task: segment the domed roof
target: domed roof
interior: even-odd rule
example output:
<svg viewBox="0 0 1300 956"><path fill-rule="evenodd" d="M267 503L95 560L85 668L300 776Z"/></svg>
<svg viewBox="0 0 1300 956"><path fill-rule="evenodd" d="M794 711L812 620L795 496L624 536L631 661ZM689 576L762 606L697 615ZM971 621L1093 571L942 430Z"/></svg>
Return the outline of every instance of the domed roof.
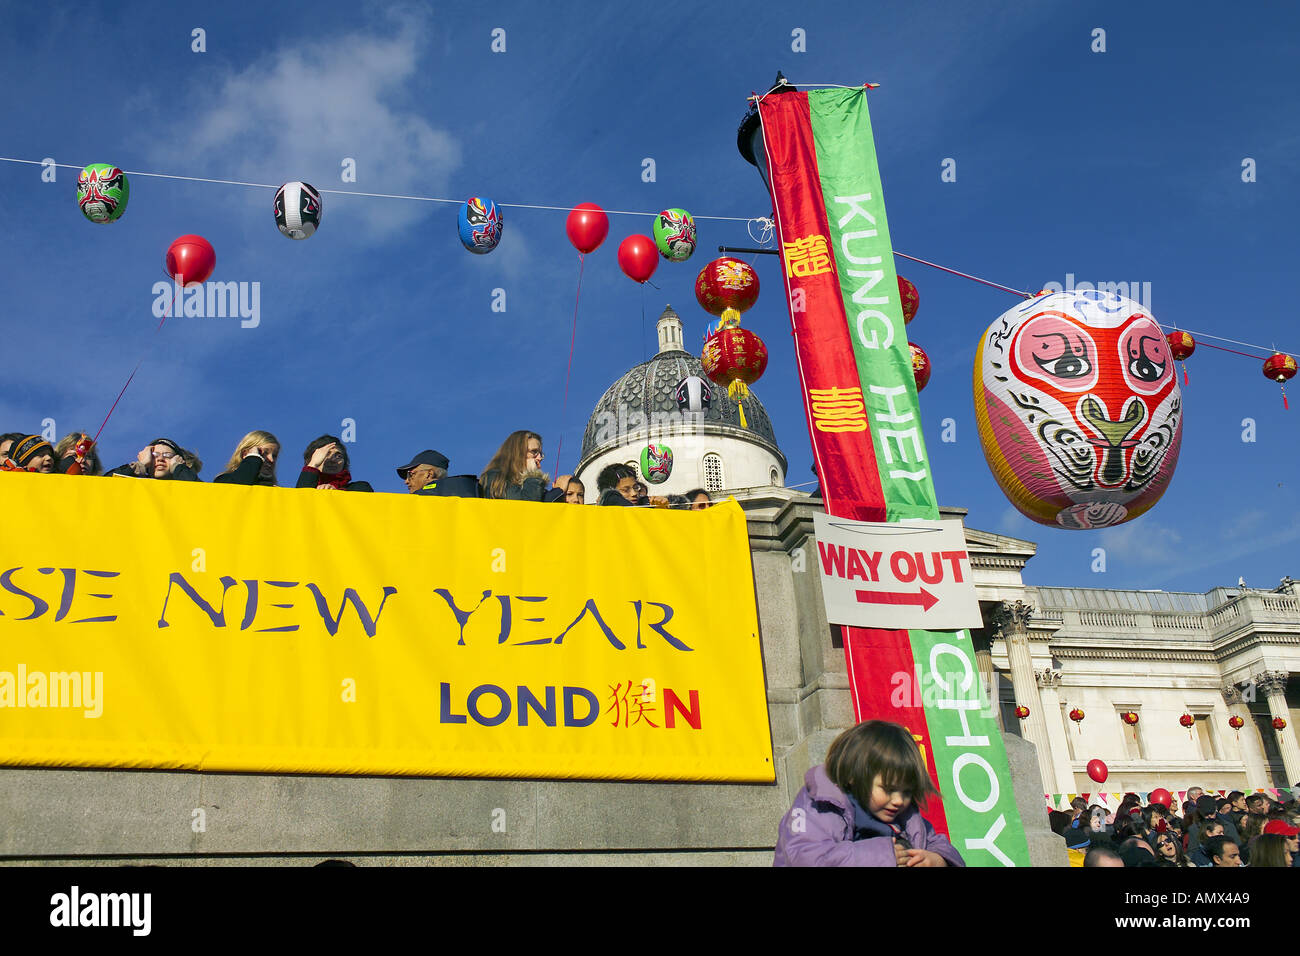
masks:
<svg viewBox="0 0 1300 956"><path fill-rule="evenodd" d="M726 388L709 381L699 357L684 350L682 346L680 317L668 306L658 320L660 350L650 361L635 365L609 387L595 406L584 434L578 471L599 454L621 445L633 445L657 424L668 422L687 422L707 433L722 434L763 446L785 463L776 441L770 418L753 389L743 403L747 427L741 427L737 403L729 399ZM702 378L710 391L709 409L697 415L680 413L674 393L678 384L689 375Z"/></svg>

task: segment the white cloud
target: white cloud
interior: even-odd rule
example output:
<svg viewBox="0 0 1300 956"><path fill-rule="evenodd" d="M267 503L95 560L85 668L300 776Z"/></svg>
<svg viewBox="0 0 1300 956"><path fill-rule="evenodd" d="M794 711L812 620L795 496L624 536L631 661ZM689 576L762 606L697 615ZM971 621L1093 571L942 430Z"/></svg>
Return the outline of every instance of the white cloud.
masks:
<svg viewBox="0 0 1300 956"><path fill-rule="evenodd" d="M159 171L274 184L300 178L319 188L410 195L445 195L449 174L461 163L461 145L451 134L430 124L421 113L402 105L409 102L426 103L410 90L419 73L420 40L430 29L426 23L409 18L400 20L396 35L385 37L362 31L319 41L288 44L250 64L214 79L206 73L192 99L195 124L168 124L180 136L154 145ZM326 229L334 222L376 237L431 215L446 214L446 206L392 199L352 198L333 194L324 196ZM356 160L357 182L343 183L340 177L344 157Z"/></svg>

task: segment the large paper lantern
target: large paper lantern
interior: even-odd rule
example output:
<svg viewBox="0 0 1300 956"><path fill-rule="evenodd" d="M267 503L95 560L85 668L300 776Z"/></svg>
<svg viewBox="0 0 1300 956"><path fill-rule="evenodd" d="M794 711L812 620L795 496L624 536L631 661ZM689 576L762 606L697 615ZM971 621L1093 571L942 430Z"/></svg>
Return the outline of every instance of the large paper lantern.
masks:
<svg viewBox="0 0 1300 956"><path fill-rule="evenodd" d="M756 271L748 263L729 257L721 257L707 264L697 276L695 291L698 302L705 311L720 317L726 309L731 308L742 314L753 305L759 295L759 281Z"/></svg>
<svg viewBox="0 0 1300 956"><path fill-rule="evenodd" d="M975 357L974 390L977 424L986 460L1005 495L1026 516L1039 523L1072 529L1101 528L1132 520L1151 508L1162 496L1175 470L1182 436L1182 399L1167 341L1151 314L1134 301L1104 291L1044 293L1004 313L982 336Z"/></svg>
<svg viewBox="0 0 1300 956"><path fill-rule="evenodd" d="M723 329L706 341L701 357L705 372L712 381L727 386L729 398L738 403L741 427L747 427L742 401L748 397L748 385L758 380L765 370L768 359L766 347L757 335L746 329L735 327Z"/></svg>

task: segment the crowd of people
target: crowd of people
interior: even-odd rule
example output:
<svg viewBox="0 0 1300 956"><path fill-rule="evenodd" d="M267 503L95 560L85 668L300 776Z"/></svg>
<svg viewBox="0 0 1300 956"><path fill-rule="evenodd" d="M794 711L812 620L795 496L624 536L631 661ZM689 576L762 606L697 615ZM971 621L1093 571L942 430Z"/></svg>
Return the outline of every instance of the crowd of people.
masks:
<svg viewBox="0 0 1300 956"><path fill-rule="evenodd" d="M1255 867L1300 867L1300 803L1288 793L1285 800L1276 800L1263 792L1248 795L1238 789L1220 797L1205 793L1201 787L1191 787L1181 803L1169 796L1143 806L1139 794L1127 793L1113 812L1080 796L1072 800L1070 811L1049 811L1049 824L1064 839L1072 866Z"/></svg>
<svg viewBox="0 0 1300 956"><path fill-rule="evenodd" d="M540 468L545 457L540 435L522 429L509 435L480 474L449 476L450 460L435 449L425 449L395 470L410 494L450 497L476 497L585 505L588 492L583 482L571 474L552 478ZM106 472L93 442L84 434L72 433L54 445L39 435L11 432L0 435L0 470L92 476L106 475L161 480L200 481L203 464L196 454L169 438L156 438L140 450L135 459ZM597 476L596 503L605 506L672 508L682 510L704 510L712 504L710 494L701 487L682 495L652 496L630 465L618 463L605 466ZM372 484L352 477L346 444L337 436L323 434L306 445L296 487L373 493ZM276 471L282 443L269 431L254 430L239 440L223 471L212 480L217 483L272 486L279 484Z"/></svg>

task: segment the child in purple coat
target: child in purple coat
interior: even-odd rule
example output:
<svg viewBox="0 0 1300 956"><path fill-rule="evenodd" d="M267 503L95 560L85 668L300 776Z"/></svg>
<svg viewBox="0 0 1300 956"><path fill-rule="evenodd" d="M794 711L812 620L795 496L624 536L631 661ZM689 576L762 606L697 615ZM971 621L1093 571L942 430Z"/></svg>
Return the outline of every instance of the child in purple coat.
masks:
<svg viewBox="0 0 1300 956"><path fill-rule="evenodd" d="M913 804L936 792L911 734L899 724L871 719L841 734L831 745L825 764L811 768L793 805L781 821L774 862L775 866L965 866L963 859L945 837L937 833Z"/></svg>

